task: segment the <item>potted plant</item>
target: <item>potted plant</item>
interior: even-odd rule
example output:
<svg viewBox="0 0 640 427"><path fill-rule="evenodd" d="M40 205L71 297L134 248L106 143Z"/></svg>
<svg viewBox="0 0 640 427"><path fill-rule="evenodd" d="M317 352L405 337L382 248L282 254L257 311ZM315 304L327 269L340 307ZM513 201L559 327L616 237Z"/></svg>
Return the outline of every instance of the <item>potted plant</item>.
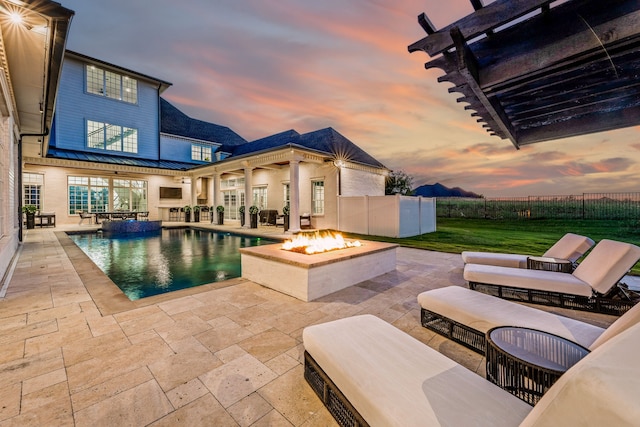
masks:
<svg viewBox="0 0 640 427"><path fill-rule="evenodd" d="M220 205L219 204L216 208L218 220L218 225L223 225L224 221L224 206Z"/></svg>
<svg viewBox="0 0 640 427"><path fill-rule="evenodd" d="M245 224L245 206L243 205L242 204L239 208L239 212L240 216L241 226L244 226Z"/></svg>
<svg viewBox="0 0 640 427"><path fill-rule="evenodd" d="M26 215L26 221L27 229L34 229L35 227L35 214L38 208L34 205L26 205L22 207L22 213L23 211Z"/></svg>
<svg viewBox="0 0 640 427"><path fill-rule="evenodd" d="M190 222L191 214L191 207L190 205L186 205L183 209L185 216L185 222Z"/></svg>
<svg viewBox="0 0 640 427"><path fill-rule="evenodd" d="M250 228L257 228L258 218L259 209L258 206L253 205L249 207L250 221Z"/></svg>
<svg viewBox="0 0 640 427"><path fill-rule="evenodd" d="M200 206L196 205L193 208L193 212L194 222L199 222L200 220Z"/></svg>
<svg viewBox="0 0 640 427"><path fill-rule="evenodd" d="M289 227L289 222L290 216L289 218L290 211L290 207L289 205L285 205L283 208L284 222L284 230L285 232L288 231Z"/></svg>

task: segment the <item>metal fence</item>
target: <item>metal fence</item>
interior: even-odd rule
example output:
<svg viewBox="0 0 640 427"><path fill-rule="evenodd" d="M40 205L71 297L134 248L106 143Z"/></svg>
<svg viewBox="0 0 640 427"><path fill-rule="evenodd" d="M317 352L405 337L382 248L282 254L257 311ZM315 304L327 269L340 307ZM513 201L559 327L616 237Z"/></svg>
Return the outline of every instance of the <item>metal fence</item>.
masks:
<svg viewBox="0 0 640 427"><path fill-rule="evenodd" d="M620 219L640 219L640 191L631 193L585 193L581 195L549 196L535 196L504 198L437 198L436 207L436 217L463 217L479 219Z"/></svg>

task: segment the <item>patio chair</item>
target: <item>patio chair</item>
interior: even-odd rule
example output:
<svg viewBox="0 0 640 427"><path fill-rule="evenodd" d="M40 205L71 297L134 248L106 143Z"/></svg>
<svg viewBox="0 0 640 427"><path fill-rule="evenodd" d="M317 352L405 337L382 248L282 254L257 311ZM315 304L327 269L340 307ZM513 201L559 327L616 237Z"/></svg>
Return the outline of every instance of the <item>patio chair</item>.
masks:
<svg viewBox="0 0 640 427"><path fill-rule="evenodd" d="M90 213L86 211L82 211L79 215L80 218L79 225L82 225L84 220L87 219L89 220L89 225L92 225L93 221L93 214Z"/></svg>
<svg viewBox="0 0 640 427"><path fill-rule="evenodd" d="M575 264L578 259L594 245L594 241L587 237L571 233L567 233L543 254L543 258L553 258L563 260L568 260ZM463 251L461 255L465 264L480 264L520 268L527 268L530 256L526 255L484 252Z"/></svg>
<svg viewBox="0 0 640 427"><path fill-rule="evenodd" d="M486 333L493 328L501 326L513 326L539 330L559 336L574 342L592 351L604 342L635 324L640 322L640 304L635 305L606 329L584 322L492 296L457 286L451 286L423 292L416 298L421 308L421 325L479 353L484 354L486 347Z"/></svg>
<svg viewBox="0 0 640 427"><path fill-rule="evenodd" d="M311 215L308 213L303 213L300 217L300 228L303 229L310 229L312 228L311 221Z"/></svg>
<svg viewBox="0 0 640 427"><path fill-rule="evenodd" d="M169 209L169 221L179 221L180 219L180 208L176 207L172 207L170 208Z"/></svg>
<svg viewBox="0 0 640 427"><path fill-rule="evenodd" d="M572 273L567 273L476 264L465 264L463 275L470 288L502 298L547 305L619 315L631 308L638 299L636 294L628 290L626 286L618 283L640 258L640 248L632 244L603 239L591 251Z"/></svg>

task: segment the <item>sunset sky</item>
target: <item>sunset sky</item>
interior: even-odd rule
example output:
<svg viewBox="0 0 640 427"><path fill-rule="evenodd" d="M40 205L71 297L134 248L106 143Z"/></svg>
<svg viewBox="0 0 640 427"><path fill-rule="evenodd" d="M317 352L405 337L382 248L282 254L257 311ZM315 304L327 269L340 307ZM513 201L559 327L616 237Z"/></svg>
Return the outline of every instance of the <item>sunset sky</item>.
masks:
<svg viewBox="0 0 640 427"><path fill-rule="evenodd" d="M414 178L414 186L439 183L492 197L640 191L640 127L535 144L516 150L510 142L489 135L455 100L461 95L447 91L450 84L437 82L442 70L424 70L424 63L431 59L425 52L408 53L407 46L426 35L417 22L417 15L424 11L439 29L473 12L469 0L180 0L102 0L56 0L74 12L67 48L77 52L174 83L162 96L192 117L229 127L249 141L291 129L303 133L331 126L391 169L404 171Z"/></svg>

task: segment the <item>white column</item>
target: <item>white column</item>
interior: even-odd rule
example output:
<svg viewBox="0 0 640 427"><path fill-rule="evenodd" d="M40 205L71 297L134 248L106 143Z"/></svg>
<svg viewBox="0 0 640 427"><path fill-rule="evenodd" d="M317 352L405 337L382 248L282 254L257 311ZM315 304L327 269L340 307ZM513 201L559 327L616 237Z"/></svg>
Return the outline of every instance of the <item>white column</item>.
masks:
<svg viewBox="0 0 640 427"><path fill-rule="evenodd" d="M220 204L219 200L221 200L220 187L220 172L213 175L212 184L210 190L210 198L214 212L216 207Z"/></svg>
<svg viewBox="0 0 640 427"><path fill-rule="evenodd" d="M249 208L252 204L252 174L253 168L249 167L250 166L245 166L244 170L245 182L245 211L244 215L245 219L244 224L244 228L250 228L250 217Z"/></svg>
<svg viewBox="0 0 640 427"><path fill-rule="evenodd" d="M199 179L195 177L191 177L190 180L190 205L194 207L197 203L197 179Z"/></svg>
<svg viewBox="0 0 640 427"><path fill-rule="evenodd" d="M300 201L299 192L299 160L295 159L290 161L290 203L289 232L295 233L300 231L300 210L299 205Z"/></svg>

